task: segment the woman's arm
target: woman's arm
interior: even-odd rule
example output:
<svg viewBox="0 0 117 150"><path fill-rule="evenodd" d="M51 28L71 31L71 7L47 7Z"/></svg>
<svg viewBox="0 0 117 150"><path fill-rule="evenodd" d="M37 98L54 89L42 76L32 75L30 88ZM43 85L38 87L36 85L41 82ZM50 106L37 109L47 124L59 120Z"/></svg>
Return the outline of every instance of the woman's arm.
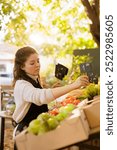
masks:
<svg viewBox="0 0 117 150"><path fill-rule="evenodd" d="M87 86L89 84L88 77L86 76L82 76L78 78L74 83L64 86L55 88L47 89L42 89L36 88L30 83L28 81L22 80L17 81L16 86L15 84L14 94L16 103L19 105L19 103L23 103L24 101L27 102L31 102L36 104L37 105L47 104L48 103L55 99L60 97L61 96L66 94L71 91L75 89L79 89L78 88Z"/></svg>
<svg viewBox="0 0 117 150"><path fill-rule="evenodd" d="M82 87L86 87L89 83L89 81L88 77L84 75L85 76L81 76L73 83L65 86L54 88L52 89L53 95L55 98L55 99L63 95L68 93L69 92L73 90L78 89Z"/></svg>

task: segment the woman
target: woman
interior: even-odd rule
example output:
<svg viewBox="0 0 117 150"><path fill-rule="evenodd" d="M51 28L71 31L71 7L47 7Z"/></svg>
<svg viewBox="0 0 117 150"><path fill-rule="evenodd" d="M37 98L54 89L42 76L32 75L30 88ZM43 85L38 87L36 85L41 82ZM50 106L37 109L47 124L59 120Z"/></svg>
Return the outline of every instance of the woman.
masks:
<svg viewBox="0 0 117 150"><path fill-rule="evenodd" d="M28 127L30 121L36 118L37 118L37 116L43 112L47 112L48 110L47 104L52 101L61 96L73 90L78 88L87 86L89 83L88 77L86 76L82 76L77 79L74 83L65 86L49 89L43 89L40 82L39 69L40 71L40 64L37 51L31 47L27 47L29 46L21 48L17 51L15 56L14 73L14 82L13 80L14 88L14 97L16 105L16 108L13 115L13 118L16 122L18 124L15 131L15 135L16 135L24 129Z"/></svg>

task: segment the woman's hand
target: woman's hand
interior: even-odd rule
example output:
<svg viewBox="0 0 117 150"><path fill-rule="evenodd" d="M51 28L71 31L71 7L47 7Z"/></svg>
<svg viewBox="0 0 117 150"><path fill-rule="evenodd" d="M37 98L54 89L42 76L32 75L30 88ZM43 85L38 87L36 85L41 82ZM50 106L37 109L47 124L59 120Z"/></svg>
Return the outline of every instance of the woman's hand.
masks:
<svg viewBox="0 0 117 150"><path fill-rule="evenodd" d="M78 77L76 81L73 83L76 88L87 87L85 86L89 85L89 80L88 76L84 75L83 75L79 77Z"/></svg>
<svg viewBox="0 0 117 150"><path fill-rule="evenodd" d="M55 99L72 91L76 89L82 88L83 87L87 87L85 86L89 85L89 80L88 76L84 75L82 76L80 76L76 81L71 84L65 86L53 88L52 91L54 99Z"/></svg>

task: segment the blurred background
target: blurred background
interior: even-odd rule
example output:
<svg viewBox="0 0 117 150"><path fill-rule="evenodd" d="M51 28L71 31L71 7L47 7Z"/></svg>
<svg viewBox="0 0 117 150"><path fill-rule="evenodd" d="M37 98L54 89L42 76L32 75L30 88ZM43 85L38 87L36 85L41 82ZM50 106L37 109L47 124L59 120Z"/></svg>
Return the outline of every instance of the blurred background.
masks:
<svg viewBox="0 0 117 150"><path fill-rule="evenodd" d="M54 87L59 86L73 82L81 74L80 69L80 64L85 63L92 63L92 71L97 75L98 79L100 75L100 4L99 0L41 0L0 0L0 90L0 110L6 109L6 104L12 101L13 103L13 89L12 84L13 74L14 56L17 50L21 47L28 45L33 47L38 50L40 59L41 67L40 73L42 82L45 87ZM8 121L5 132L5 149L12 150L13 148L13 144L12 135L13 127ZM59 63L63 65L68 68L68 72L66 76L61 80L55 77L55 66Z"/></svg>
<svg viewBox="0 0 117 150"><path fill-rule="evenodd" d="M64 65L69 69L68 75L63 79L63 84L67 82L71 82L76 79L79 75L79 64L83 62L87 62L91 61L91 58L87 58L88 55L83 57L79 59L78 56L74 55L74 50L84 50L91 49L89 50L95 49L99 52L100 42L100 33L99 0L86 0L88 1L80 0L74 0L74 2L67 0L27 0L23 1L17 0L1 0L0 7L0 84L2 85L11 84L13 67L13 63L14 55L18 48L26 45L30 45L37 49L39 53L40 57L41 69L41 75L44 81L51 86L54 83L59 81L55 77L55 66L58 62Z"/></svg>

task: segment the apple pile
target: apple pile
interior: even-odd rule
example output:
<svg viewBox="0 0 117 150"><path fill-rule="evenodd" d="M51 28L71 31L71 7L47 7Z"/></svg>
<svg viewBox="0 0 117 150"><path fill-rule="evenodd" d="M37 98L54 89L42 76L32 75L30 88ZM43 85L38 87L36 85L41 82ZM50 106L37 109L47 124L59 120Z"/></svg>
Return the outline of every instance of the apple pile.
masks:
<svg viewBox="0 0 117 150"><path fill-rule="evenodd" d="M32 133L36 135L42 134L55 128L59 125L58 124L57 118L56 120L53 116L46 112L47 113L43 113L41 114L35 119L30 122L29 125L28 129L27 129L29 133Z"/></svg>
<svg viewBox="0 0 117 150"><path fill-rule="evenodd" d="M68 104L68 105L60 107L58 110L58 114L56 115L54 115L48 112L40 114L39 116L38 114L38 117L30 122L28 129L27 129L29 133L32 133L36 135L39 135L52 130L56 128L59 124L60 126L60 122L62 121L70 115L72 111L73 110L75 109L75 105L73 104Z"/></svg>

